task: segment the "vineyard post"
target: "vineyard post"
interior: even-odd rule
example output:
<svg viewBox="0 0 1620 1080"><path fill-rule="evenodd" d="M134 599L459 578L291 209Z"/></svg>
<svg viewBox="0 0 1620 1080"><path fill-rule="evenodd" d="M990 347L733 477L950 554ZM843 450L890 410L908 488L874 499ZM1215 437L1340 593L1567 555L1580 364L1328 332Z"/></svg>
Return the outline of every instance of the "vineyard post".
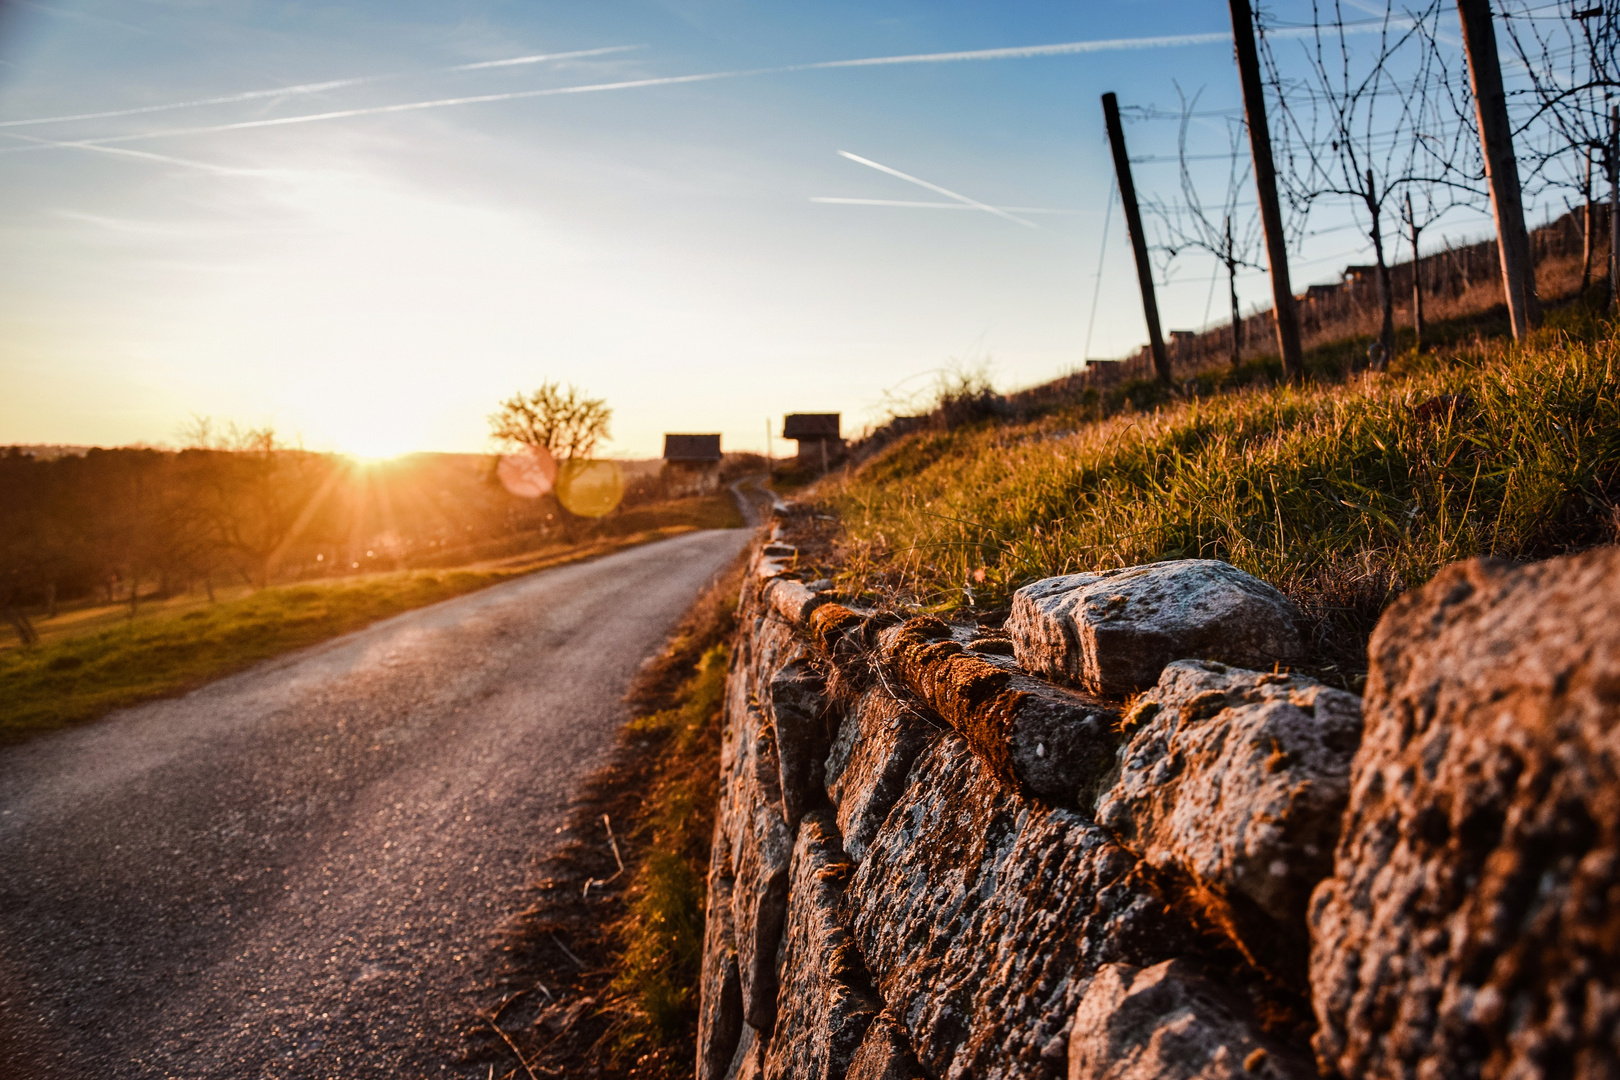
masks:
<svg viewBox="0 0 1620 1080"><path fill-rule="evenodd" d="M1249 0L1230 0L1235 49L1254 164L1254 171L1271 279L1276 327L1285 377L1297 381L1303 374L1302 352L1295 300L1291 290L1286 243L1277 191L1275 171Z"/></svg>
<svg viewBox="0 0 1620 1080"><path fill-rule="evenodd" d="M1161 330L1154 286L1152 266L1148 253L1115 93L1102 94L1102 103L1118 184L1134 255L1149 335L1151 355L1158 379L1168 386L1171 381L1170 365Z"/></svg>
<svg viewBox="0 0 1620 1080"><path fill-rule="evenodd" d="M1514 339L1522 342L1528 335L1536 318L1534 278L1520 188L1489 0L1456 0L1474 96L1483 157L1497 232L1501 269Z"/></svg>

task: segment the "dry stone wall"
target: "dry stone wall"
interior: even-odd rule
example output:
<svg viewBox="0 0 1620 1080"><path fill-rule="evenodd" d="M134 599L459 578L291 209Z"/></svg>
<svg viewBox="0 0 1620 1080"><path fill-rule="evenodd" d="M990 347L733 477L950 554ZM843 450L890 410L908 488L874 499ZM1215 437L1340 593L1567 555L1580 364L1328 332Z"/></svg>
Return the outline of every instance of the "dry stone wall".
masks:
<svg viewBox="0 0 1620 1080"><path fill-rule="evenodd" d="M699 1080L1204 1077L1620 1075L1620 914L1620 715L1620 561L1611 550L1521 569L1467 563L1397 604L1374 638L1368 702L1282 669L1301 652L1292 609L1275 590L1225 564L1196 560L1043 581L1020 592L1004 629L855 610L795 572L794 515L781 511L745 585L725 707L721 797L709 877L697 1073Z"/></svg>

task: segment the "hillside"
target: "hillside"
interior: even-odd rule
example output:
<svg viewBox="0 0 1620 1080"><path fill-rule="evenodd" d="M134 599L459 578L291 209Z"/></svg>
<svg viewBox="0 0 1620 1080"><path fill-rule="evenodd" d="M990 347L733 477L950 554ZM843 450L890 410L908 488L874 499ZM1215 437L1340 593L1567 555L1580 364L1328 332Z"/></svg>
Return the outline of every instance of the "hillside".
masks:
<svg viewBox="0 0 1620 1080"><path fill-rule="evenodd" d="M1313 666L1328 678L1354 679L1371 625L1393 597L1426 581L1445 563L1479 554L1526 560L1616 540L1620 526L1620 348L1609 325L1574 307L1554 316L1527 347L1474 340L1420 357L1409 353L1386 375L1322 376L1298 388L1261 381L1221 394L1155 395L1141 408L1126 394L1079 393L1012 416L948 424L900 438L818 490L823 504L839 521L822 557L843 591L899 607L998 614L1019 585L1048 575L1186 557L1222 558L1278 586L1307 613L1314 635Z"/></svg>

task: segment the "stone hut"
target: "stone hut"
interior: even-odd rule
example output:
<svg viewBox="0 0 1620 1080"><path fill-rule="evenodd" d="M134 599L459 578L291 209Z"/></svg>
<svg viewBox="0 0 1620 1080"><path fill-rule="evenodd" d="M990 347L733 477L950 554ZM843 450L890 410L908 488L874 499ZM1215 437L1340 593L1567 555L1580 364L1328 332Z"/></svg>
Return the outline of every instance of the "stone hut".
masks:
<svg viewBox="0 0 1620 1080"><path fill-rule="evenodd" d="M721 434L666 434L663 455L664 462L660 476L665 492L672 496L706 495L716 493L720 489Z"/></svg>
<svg viewBox="0 0 1620 1080"><path fill-rule="evenodd" d="M821 414L789 414L784 418L783 437L798 441L796 464L821 468L842 459L846 447L840 432L840 413Z"/></svg>

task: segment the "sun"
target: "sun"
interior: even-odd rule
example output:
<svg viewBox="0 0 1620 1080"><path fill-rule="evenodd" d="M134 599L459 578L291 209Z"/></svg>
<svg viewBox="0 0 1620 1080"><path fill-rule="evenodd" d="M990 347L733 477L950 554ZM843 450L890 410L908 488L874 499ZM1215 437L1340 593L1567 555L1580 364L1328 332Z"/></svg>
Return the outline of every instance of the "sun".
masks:
<svg viewBox="0 0 1620 1080"><path fill-rule="evenodd" d="M388 460L412 452L418 448L413 443L414 432L410 430L408 425L391 425L384 422L373 424L356 424L349 430L339 432L335 439L342 452L362 462L371 463Z"/></svg>

